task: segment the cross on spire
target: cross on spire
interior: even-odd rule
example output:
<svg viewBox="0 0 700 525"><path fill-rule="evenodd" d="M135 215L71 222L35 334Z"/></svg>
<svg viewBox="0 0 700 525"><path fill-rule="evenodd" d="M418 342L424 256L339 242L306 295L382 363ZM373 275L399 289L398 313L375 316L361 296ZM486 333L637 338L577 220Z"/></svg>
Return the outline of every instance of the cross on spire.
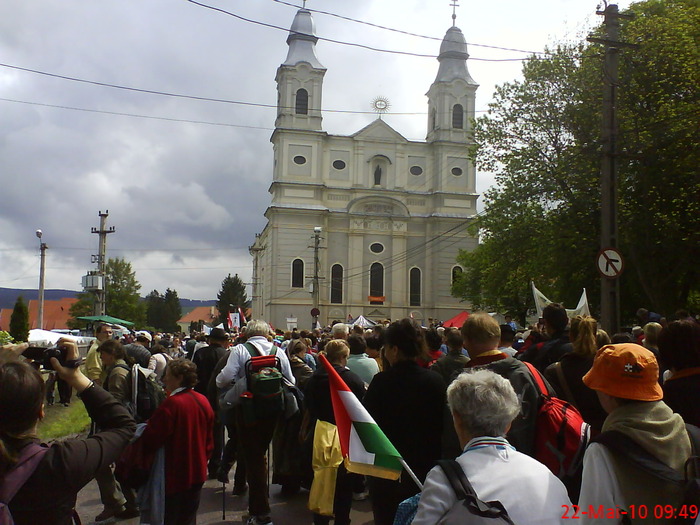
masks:
<svg viewBox="0 0 700 525"><path fill-rule="evenodd" d="M456 7L460 6L457 3L458 0L451 0L451 4L450 4L453 8L452 21L453 19L453 27L455 26L456 22Z"/></svg>

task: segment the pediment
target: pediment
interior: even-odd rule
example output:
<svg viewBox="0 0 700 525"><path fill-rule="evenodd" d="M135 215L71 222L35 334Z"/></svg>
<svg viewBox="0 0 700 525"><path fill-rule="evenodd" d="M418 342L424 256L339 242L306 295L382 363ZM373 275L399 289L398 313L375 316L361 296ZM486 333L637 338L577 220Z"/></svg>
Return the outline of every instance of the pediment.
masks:
<svg viewBox="0 0 700 525"><path fill-rule="evenodd" d="M390 126L382 119L377 119L351 136L352 138L366 140L373 140L385 142L408 142L408 140Z"/></svg>

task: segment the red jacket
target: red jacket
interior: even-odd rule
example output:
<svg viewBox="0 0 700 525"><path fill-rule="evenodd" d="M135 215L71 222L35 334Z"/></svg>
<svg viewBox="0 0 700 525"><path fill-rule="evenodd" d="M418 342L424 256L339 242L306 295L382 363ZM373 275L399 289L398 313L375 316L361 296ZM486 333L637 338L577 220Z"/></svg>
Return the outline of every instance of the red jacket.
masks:
<svg viewBox="0 0 700 525"><path fill-rule="evenodd" d="M186 491L194 485L202 483L207 480L207 464L213 450L213 425L214 415L207 398L189 388L169 397L164 401L147 422L147 426L141 438L147 450L154 451L163 446L165 447L165 493L170 494Z"/></svg>

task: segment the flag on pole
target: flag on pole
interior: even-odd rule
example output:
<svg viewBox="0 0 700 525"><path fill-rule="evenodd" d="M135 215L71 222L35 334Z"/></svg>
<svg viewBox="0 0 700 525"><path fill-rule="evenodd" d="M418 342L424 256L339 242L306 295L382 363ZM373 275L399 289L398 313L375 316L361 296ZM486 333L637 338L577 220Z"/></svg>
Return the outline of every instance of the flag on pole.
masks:
<svg viewBox="0 0 700 525"><path fill-rule="evenodd" d="M323 354L319 354L320 359L327 371L329 377L330 391L342 454L345 459L346 469L350 472L394 480L398 479L405 464L399 453L370 415Z"/></svg>

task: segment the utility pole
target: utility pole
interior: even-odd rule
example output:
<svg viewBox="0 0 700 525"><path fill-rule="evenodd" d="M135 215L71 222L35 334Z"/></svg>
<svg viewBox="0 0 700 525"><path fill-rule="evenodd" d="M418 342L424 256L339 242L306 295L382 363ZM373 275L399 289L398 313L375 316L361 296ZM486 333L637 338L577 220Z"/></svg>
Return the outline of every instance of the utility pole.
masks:
<svg viewBox="0 0 700 525"><path fill-rule="evenodd" d="M257 318L264 318L263 308L259 286L259 254L265 249L257 243L259 242L260 234L256 234L256 240L254 244L249 247L249 252L253 258L252 287L252 295L253 315Z"/></svg>
<svg viewBox="0 0 700 525"><path fill-rule="evenodd" d="M92 262L97 264L98 285L95 289L96 298L94 310L94 315L105 315L106 311L106 256L107 234L114 233L115 229L113 226L108 229L106 227L106 221L109 214L108 209L104 213L98 212L100 219L100 225L99 229L92 227L91 232L99 235L99 241L98 256L92 255Z"/></svg>
<svg viewBox="0 0 700 525"><path fill-rule="evenodd" d="M319 277L320 266L319 253L320 237L322 229L319 225L314 228L314 266L313 287L312 292L313 312L319 312L319 300L320 296ZM316 313L314 321L313 328L316 328L318 324L318 313Z"/></svg>
<svg viewBox="0 0 700 525"><path fill-rule="evenodd" d="M605 54L603 70L602 143L602 158L600 184L601 190L601 230L600 249L618 249L617 198L618 160L617 140L618 140L617 98L619 59L620 47L636 47L619 41L620 29L619 18L631 18L631 15L620 14L617 5L605 3L605 10L595 12L604 16L605 38L588 37L589 41L605 45ZM609 333L617 333L620 325L620 287L618 278L601 277L601 325Z"/></svg>
<svg viewBox="0 0 700 525"><path fill-rule="evenodd" d="M48 247L46 243L42 242L42 230L38 229L35 233L40 242L40 268L39 291L38 306L37 329L43 329L44 305L45 274L45 260L46 250Z"/></svg>

